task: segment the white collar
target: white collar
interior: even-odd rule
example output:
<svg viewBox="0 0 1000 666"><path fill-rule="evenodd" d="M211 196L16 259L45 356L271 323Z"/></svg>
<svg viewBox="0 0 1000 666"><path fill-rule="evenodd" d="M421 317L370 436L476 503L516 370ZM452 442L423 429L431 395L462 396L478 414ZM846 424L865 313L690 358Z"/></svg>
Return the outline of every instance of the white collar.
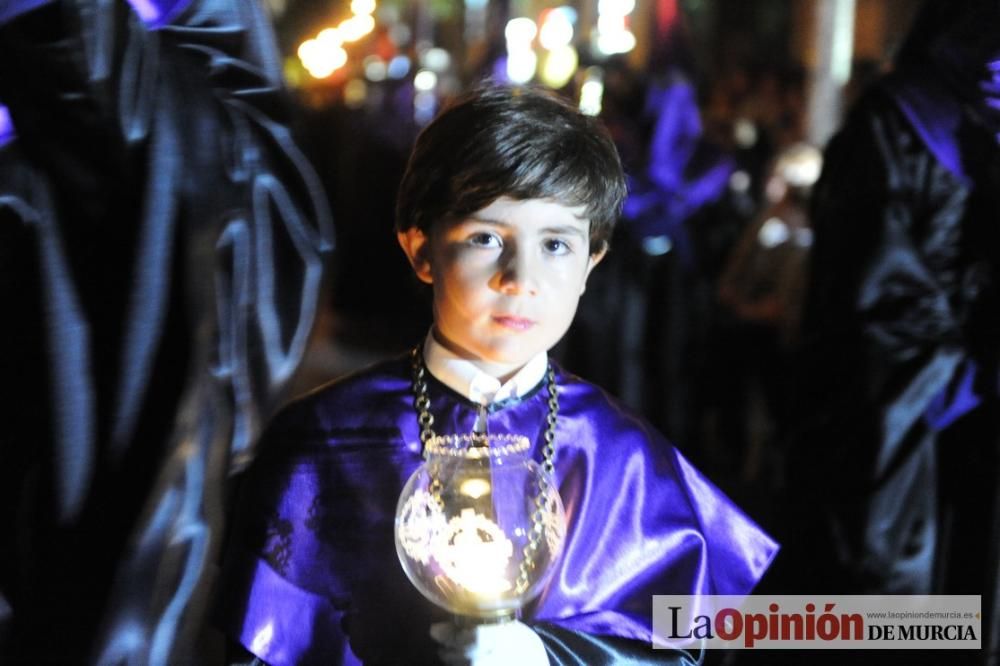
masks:
<svg viewBox="0 0 1000 666"><path fill-rule="evenodd" d="M547 353L542 351L532 358L506 382L502 384L494 377L484 372L469 360L461 358L436 341L432 333L428 334L424 342L423 351L424 362L428 370L436 379L469 400L479 404L487 404L525 395L540 383L544 377L548 367Z"/></svg>

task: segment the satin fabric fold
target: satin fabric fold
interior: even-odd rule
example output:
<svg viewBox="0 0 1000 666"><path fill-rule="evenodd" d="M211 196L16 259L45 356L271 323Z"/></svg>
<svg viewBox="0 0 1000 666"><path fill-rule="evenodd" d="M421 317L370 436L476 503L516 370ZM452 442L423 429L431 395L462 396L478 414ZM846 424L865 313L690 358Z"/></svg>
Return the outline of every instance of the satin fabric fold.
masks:
<svg viewBox="0 0 1000 666"><path fill-rule="evenodd" d="M889 77L882 84L926 146L931 150L940 163L965 185L970 184L970 179L963 161L958 135L962 122L962 111L960 103L947 89L943 81L905 70Z"/></svg>
<svg viewBox="0 0 1000 666"><path fill-rule="evenodd" d="M696 666L702 663L702 654L696 651L670 650L662 650L650 651L649 646L642 642L610 636L591 635L567 630L555 624L537 623L532 627L541 636L546 648L550 666L590 666L627 664L631 665L654 664L661 666Z"/></svg>
<svg viewBox="0 0 1000 666"><path fill-rule="evenodd" d="M133 9L148 27L155 28L167 23L191 3L191 0L127 0Z"/></svg>
<svg viewBox="0 0 1000 666"><path fill-rule="evenodd" d="M20 15L36 9L46 4L53 2L55 0L6 0L0 7L0 25L10 21Z"/></svg>
<svg viewBox="0 0 1000 666"><path fill-rule="evenodd" d="M312 663L434 663L436 650L427 633L430 623L445 616L416 593L397 561L393 540L394 509L404 482L422 460L407 359L398 359L339 382L293 405L279 416L246 480L238 507L240 516L229 557L220 623L250 650L271 664ZM557 369L560 406L554 474L568 515L568 538L551 583L524 612L527 620L548 622L566 630L652 643L651 594L746 594L760 578L776 552L777 545L701 475L658 433L594 386ZM525 434L532 440L538 460L547 409L547 390L542 386L490 413L490 431ZM432 379L429 390L436 432L471 432L476 416L475 406Z"/></svg>

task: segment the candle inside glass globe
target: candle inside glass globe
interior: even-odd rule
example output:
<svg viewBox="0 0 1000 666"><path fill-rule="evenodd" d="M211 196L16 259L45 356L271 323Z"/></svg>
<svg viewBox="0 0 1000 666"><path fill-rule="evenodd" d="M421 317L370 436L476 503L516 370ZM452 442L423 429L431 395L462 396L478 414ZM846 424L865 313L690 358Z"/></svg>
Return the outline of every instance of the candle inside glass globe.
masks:
<svg viewBox="0 0 1000 666"><path fill-rule="evenodd" d="M421 593L432 602L455 614L480 618L512 616L543 589L560 554L565 533L565 516L560 497L548 474L530 458L528 438L518 435L468 434L431 437L425 445L425 462L411 475L400 496L396 514L395 533L397 552L405 573Z"/></svg>

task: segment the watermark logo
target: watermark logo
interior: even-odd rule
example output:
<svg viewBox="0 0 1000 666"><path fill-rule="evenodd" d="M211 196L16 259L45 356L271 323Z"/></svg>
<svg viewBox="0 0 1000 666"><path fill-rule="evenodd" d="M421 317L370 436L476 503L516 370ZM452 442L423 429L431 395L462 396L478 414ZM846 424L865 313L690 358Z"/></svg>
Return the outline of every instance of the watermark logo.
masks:
<svg viewBox="0 0 1000 666"><path fill-rule="evenodd" d="M835 595L668 596L653 596L654 648L794 649L981 649L981 595L911 595L903 596Z"/></svg>

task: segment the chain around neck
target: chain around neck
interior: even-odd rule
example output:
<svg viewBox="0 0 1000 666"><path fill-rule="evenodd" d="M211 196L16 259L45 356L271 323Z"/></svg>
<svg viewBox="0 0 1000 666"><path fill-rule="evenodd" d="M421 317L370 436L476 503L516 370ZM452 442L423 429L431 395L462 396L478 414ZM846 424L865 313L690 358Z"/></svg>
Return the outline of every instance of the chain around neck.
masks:
<svg viewBox="0 0 1000 666"><path fill-rule="evenodd" d="M422 352L422 345L418 344L411 352L412 368L412 389L414 396L414 406L417 412L421 443L425 445L435 434L433 428L434 418L430 411L430 402L426 379L427 371ZM551 475L554 469L555 435L559 407L557 386L553 366L549 364L546 371L546 383L549 396L544 439L542 467L547 474Z"/></svg>

